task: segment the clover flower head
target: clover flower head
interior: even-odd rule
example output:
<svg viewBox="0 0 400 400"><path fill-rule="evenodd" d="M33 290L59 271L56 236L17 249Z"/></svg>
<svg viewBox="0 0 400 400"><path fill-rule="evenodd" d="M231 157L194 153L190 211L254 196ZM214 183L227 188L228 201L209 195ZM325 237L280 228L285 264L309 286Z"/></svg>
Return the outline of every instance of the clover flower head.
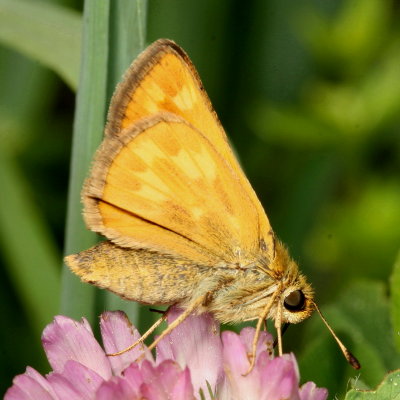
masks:
<svg viewBox="0 0 400 400"><path fill-rule="evenodd" d="M248 356L254 334L254 328L244 328L239 334L229 331L219 332L219 326L210 314L189 317L158 343L155 358L145 345L141 344L119 356L111 357L106 355L126 348L140 337L139 332L132 326L124 313L116 311L102 313L100 325L104 349L96 340L86 319L79 322L63 316L58 316L45 328L42 338L43 346L52 369L45 377L31 367L27 367L26 372L15 377L12 386L5 395L5 400L144 400L187 400L192 399L247 400L326 400L327 390L319 388L310 381L299 388L299 373L294 354L285 354L281 357L273 357L272 338L268 332L261 332L257 347L255 368L247 375L243 376L249 366ZM173 307L168 313L168 322L174 321L181 311Z"/></svg>

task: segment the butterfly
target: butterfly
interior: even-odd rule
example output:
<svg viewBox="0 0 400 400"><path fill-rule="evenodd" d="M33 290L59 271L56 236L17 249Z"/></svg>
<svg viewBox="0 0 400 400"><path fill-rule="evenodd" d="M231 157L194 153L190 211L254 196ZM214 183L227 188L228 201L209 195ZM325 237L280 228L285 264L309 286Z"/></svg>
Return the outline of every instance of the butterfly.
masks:
<svg viewBox="0 0 400 400"><path fill-rule="evenodd" d="M284 325L298 323L309 317L318 308L313 299L313 290L290 256L286 247L276 237L262 206L233 153L223 128L204 89L196 69L183 49L171 40L160 39L148 47L130 66L112 98L103 142L95 154L93 165L82 192L85 222L89 229L105 236L106 240L87 250L66 257L65 262L81 280L112 291L123 298L150 305L177 305L184 311L152 344L151 348L192 313L210 312L221 324L257 320L257 324L249 364L249 372L254 367L257 341L265 319L273 319L277 330L279 354L282 354L281 330ZM335 336L346 357L355 368L359 368L358 362ZM141 338L142 342L157 327L158 322Z"/></svg>

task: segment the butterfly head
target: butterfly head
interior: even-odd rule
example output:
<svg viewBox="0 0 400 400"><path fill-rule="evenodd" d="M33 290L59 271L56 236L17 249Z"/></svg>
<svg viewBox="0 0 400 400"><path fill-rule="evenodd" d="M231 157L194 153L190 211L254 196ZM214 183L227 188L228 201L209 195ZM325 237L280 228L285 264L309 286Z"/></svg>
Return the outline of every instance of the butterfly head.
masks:
<svg viewBox="0 0 400 400"><path fill-rule="evenodd" d="M276 281L279 294L276 295L277 300L276 309L282 309L282 323L298 323L309 317L314 310L313 290L311 286L307 281L304 275L301 274L295 261L290 257L287 249L278 239L275 244L275 257L269 269L273 277ZM271 314L278 315L272 312Z"/></svg>
<svg viewBox="0 0 400 400"><path fill-rule="evenodd" d="M313 301L313 293L311 288L302 275L300 275L298 282L294 285L289 287L283 291L280 298L282 309L282 320L291 324L300 322L309 317L314 310Z"/></svg>

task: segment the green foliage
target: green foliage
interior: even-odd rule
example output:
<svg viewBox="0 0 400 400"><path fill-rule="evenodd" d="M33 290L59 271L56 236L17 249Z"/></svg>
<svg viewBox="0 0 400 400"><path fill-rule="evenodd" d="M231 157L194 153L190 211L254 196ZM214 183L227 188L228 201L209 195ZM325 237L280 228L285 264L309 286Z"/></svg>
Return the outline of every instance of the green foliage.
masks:
<svg viewBox="0 0 400 400"><path fill-rule="evenodd" d="M399 252L396 260L390 282L391 302L391 316L395 341L396 346L398 351L400 352L400 254Z"/></svg>
<svg viewBox="0 0 400 400"><path fill-rule="evenodd" d="M197 66L205 86L276 231L286 243L315 288L318 304L335 330L362 363L359 373L348 368L336 345L316 315L311 320L290 329L284 339L284 351L294 351L299 361L302 381L311 380L330 389L330 398L345 392L349 378L354 376L357 388L376 387L387 371L400 367L400 271L398 254L400 239L400 85L400 34L397 24L400 13L393 0L309 0L301 3L288 0L255 0L247 5L227 0L192 2L153 0L149 2L147 34L145 1L86 1L84 15L54 1L0 0L0 43L7 47L0 48L0 184L0 238L1 258L0 301L4 307L1 339L4 361L0 367L1 392L28 363L46 373L38 335L56 312L61 297L60 280L63 248L70 252L85 248L97 239L83 229L79 192L93 152L100 139L109 98L124 69L147 42L164 36L175 40L185 48ZM76 317L84 314L93 320L103 308L129 308L133 321L138 314L132 306L80 284L66 272L63 280L62 311ZM74 130L66 244L63 239L73 118ZM70 89L78 86L78 71L81 67L76 113ZM352 390L347 396L371 395L375 393ZM387 284L395 262L389 293ZM377 388L377 397L388 383ZM81 23L84 37L81 50Z"/></svg>
<svg viewBox="0 0 400 400"><path fill-rule="evenodd" d="M50 68L59 74L74 90L77 86L79 66L82 22L79 13L68 8L55 4L43 2L34 2L27 0L0 0L0 42L15 49Z"/></svg>
<svg viewBox="0 0 400 400"><path fill-rule="evenodd" d="M76 108L74 117L73 136L71 155L71 171L67 214L65 248L66 255L77 252L83 247L87 248L92 246L98 241L95 234L86 230L81 215L80 192L94 153L101 141L105 120L107 87L108 28L110 5L109 1L99 2L89 0L85 2L84 14L87 20L82 33L83 48L79 89L76 99ZM79 279L64 266L63 275L61 313L76 318L84 315L93 322L93 315L95 300L95 291L93 287L85 287L81 285Z"/></svg>
<svg viewBox="0 0 400 400"><path fill-rule="evenodd" d="M14 284L19 297L25 306L28 317L35 330L35 334L40 336L44 325L48 323L59 310L60 278L58 271L55 267L59 261L59 254L40 212L34 204L26 182L14 160L6 154L0 154L0 180L2 188L0 195L0 236L2 244L3 254L7 261L8 273ZM36 281L40 281L40 285L31 284ZM48 288L45 292L42 287Z"/></svg>
<svg viewBox="0 0 400 400"><path fill-rule="evenodd" d="M382 382L377 388L376 390L361 390L353 389L349 391L346 395L345 400L396 400L400 398L400 370L396 370L388 374Z"/></svg>
<svg viewBox="0 0 400 400"><path fill-rule="evenodd" d="M345 339L347 345L360 361L362 368L356 372L349 367L345 368L344 360L338 348L329 334L323 326L316 314L310 322L307 327L304 343L304 350L300 358L300 370L304 380L314 379L322 385L331 386L331 390L343 391L346 387L337 384L345 381L346 376L357 376L357 379L370 387L377 385L388 370L395 369L400 363L400 354L394 346L394 334L389 315L390 307L389 300L385 292L385 287L381 282L359 280L349 286L336 298L335 302L322 308L324 313L337 334ZM336 382L336 386L332 387L332 380ZM338 368L340 357L342 366ZM318 369L314 368L317 363Z"/></svg>

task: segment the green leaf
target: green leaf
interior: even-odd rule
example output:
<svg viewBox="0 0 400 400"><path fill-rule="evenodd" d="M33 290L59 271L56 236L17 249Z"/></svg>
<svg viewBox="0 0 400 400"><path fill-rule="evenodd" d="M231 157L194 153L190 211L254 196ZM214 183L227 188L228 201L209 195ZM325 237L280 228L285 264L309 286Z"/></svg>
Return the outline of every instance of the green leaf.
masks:
<svg viewBox="0 0 400 400"><path fill-rule="evenodd" d="M393 326L395 342L396 347L400 352L400 253L399 251L394 267L392 275L390 280L391 298L391 317Z"/></svg>
<svg viewBox="0 0 400 400"><path fill-rule="evenodd" d="M81 18L78 12L47 2L20 0L0 0L0 42L40 62L56 72L73 89L77 88L80 54L81 30Z"/></svg>
<svg viewBox="0 0 400 400"><path fill-rule="evenodd" d="M331 305L321 307L328 321L334 330L359 360L362 366L361 370L356 372L349 367L344 369L346 363L332 338L327 332L323 333L324 328L316 315L308 326L307 346L300 360L300 369L304 380L313 380L320 386L327 386L331 392L345 389L346 382L350 376L359 375L364 382L371 387L375 386L388 370L396 368L400 363L400 355L395 348L389 314L389 303L384 284L372 281L363 281L352 283ZM343 382L342 387L331 387L334 381Z"/></svg>
<svg viewBox="0 0 400 400"><path fill-rule="evenodd" d="M59 273L58 268L60 259L56 246L40 212L36 207L32 198L28 183L23 177L13 156L0 149L0 180L2 188L0 192L0 243L2 251L8 262L4 264L9 268L8 273L14 284L17 292L26 310L31 323L39 337L44 326L49 323L58 310L59 288Z"/></svg>
<svg viewBox="0 0 400 400"><path fill-rule="evenodd" d="M117 85L121 79L125 71L137 56L145 47L147 7L147 0L122 0L111 3L110 16L110 43L112 43L109 50L109 69L108 78L109 96L111 97Z"/></svg>
<svg viewBox="0 0 400 400"><path fill-rule="evenodd" d="M97 239L95 234L87 230L83 222L81 211L80 192L89 168L92 157L101 140L105 121L107 84L108 34L109 12L109 1L86 0L84 9L85 23L83 34L83 45L82 62L74 125L68 206L65 253L71 254L94 245ZM78 278L71 273L68 268L64 267L63 274L61 309L62 313L78 319L84 315L92 321L95 316L95 292L93 287L81 284Z"/></svg>
<svg viewBox="0 0 400 400"><path fill-rule="evenodd" d="M400 370L396 370L388 374L376 390L366 390L368 391L354 389L350 390L346 395L345 400L400 400Z"/></svg>

